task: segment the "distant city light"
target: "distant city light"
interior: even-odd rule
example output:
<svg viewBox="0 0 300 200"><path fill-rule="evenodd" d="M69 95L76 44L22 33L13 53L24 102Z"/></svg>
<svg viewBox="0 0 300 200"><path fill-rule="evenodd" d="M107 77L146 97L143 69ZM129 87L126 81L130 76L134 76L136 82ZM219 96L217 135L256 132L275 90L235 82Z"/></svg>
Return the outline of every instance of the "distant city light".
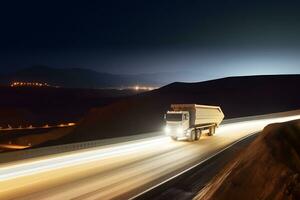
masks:
<svg viewBox="0 0 300 200"><path fill-rule="evenodd" d="M76 123L72 122L68 122L70 123L63 123L56 125L52 125L46 124L43 126L35 126L31 125L27 126L18 125L20 126L12 127L12 126L8 124L7 127L0 127L0 131L20 130L33 129L41 129L56 128L69 127L76 126Z"/></svg>
<svg viewBox="0 0 300 200"><path fill-rule="evenodd" d="M136 85L138 86L132 87L127 88L129 89L133 89L137 91L141 91L144 90L148 91L153 90L158 88L153 87L141 86Z"/></svg>
<svg viewBox="0 0 300 200"><path fill-rule="evenodd" d="M17 82L13 82L9 85L12 87L54 87L58 88L58 86L51 86L51 85L47 83L37 82L21 82L15 81Z"/></svg>

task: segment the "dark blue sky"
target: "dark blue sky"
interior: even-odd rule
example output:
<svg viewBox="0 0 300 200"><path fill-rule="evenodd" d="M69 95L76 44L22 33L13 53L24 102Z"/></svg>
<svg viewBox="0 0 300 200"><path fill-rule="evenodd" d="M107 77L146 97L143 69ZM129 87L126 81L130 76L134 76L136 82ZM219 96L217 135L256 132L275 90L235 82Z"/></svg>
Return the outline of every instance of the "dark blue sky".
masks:
<svg viewBox="0 0 300 200"><path fill-rule="evenodd" d="M0 20L1 24L0 43L0 66L2 71L8 71L37 64L49 65L55 67L81 67L90 68L100 71L116 73L140 73L178 71L190 71L193 76L187 76L186 80L198 80L199 76L219 77L231 75L286 73L300 73L298 54L300 50L300 1L272 1L254 0L250 1L230 0L208 0L204 1L196 0L144 1L140 0L132 1L128 0L96 1L46 1L9 1L0 4Z"/></svg>

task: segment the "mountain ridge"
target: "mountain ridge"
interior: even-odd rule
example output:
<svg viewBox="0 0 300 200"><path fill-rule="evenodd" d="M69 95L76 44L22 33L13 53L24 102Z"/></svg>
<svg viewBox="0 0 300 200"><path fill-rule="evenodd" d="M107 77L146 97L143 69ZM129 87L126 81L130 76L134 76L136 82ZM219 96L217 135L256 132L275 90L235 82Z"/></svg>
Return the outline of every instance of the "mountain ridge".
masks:
<svg viewBox="0 0 300 200"><path fill-rule="evenodd" d="M152 80L148 77L152 75L132 75L114 74L96 71L91 69L79 68L54 68L46 66L41 65L21 69L4 75L0 75L0 83L4 85L8 85L12 82L16 81L31 82L46 82L51 85L59 86L69 88L121 88L132 87L136 85L156 86L164 84L163 82Z"/></svg>

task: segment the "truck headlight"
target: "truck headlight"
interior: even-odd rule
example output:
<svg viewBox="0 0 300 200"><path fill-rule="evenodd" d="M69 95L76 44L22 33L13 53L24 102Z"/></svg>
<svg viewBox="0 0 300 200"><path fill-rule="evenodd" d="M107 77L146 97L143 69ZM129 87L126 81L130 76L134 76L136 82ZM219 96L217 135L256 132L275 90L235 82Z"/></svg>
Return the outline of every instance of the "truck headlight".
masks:
<svg viewBox="0 0 300 200"><path fill-rule="evenodd" d="M183 132L183 128L182 127L178 127L176 130L177 133L182 133Z"/></svg>
<svg viewBox="0 0 300 200"><path fill-rule="evenodd" d="M169 133L170 131L170 129L167 125L164 130L165 130L166 133Z"/></svg>

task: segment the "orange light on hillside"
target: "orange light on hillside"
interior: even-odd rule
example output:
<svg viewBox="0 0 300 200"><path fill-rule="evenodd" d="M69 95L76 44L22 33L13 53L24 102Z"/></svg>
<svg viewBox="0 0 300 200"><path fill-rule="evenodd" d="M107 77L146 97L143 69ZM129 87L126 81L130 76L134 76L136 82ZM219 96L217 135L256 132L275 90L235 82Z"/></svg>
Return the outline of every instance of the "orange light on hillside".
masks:
<svg viewBox="0 0 300 200"><path fill-rule="evenodd" d="M13 82L9 85L12 87L54 87L58 88L60 86L51 86L51 85L47 83L35 82Z"/></svg>

